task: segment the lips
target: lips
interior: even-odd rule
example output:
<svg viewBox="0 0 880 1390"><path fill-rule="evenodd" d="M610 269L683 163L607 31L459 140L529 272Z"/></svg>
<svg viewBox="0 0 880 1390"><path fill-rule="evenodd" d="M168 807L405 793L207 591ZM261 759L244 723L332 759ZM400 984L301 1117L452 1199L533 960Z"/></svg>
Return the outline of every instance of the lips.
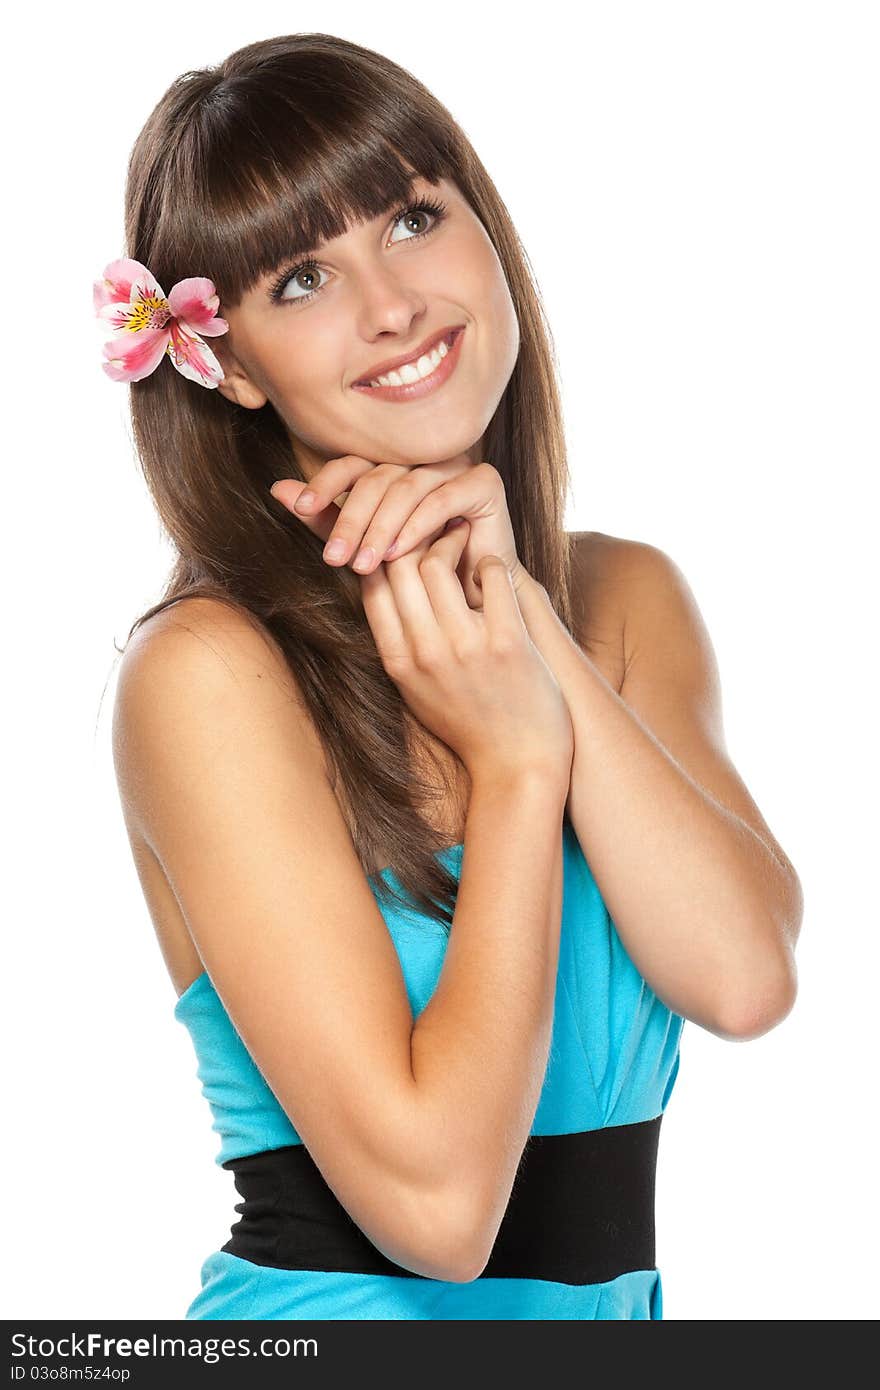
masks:
<svg viewBox="0 0 880 1390"><path fill-rule="evenodd" d="M368 386L369 382L406 364L415 364L421 356L428 353L444 341L450 346L454 335L465 325L452 325L436 332L408 354L392 359L388 359L372 368L369 373L353 382L352 386Z"/></svg>
<svg viewBox="0 0 880 1390"><path fill-rule="evenodd" d="M414 404L436 395L455 374L461 355L466 332L464 327L452 331L447 340L440 340L444 349L442 355L437 348L430 357L438 356L438 365L431 364L431 369L426 376L421 376L417 370L401 367L401 372L411 373L414 379L396 386L377 384L353 384L351 388L377 404L383 402L404 404ZM445 341L451 341L451 346L445 347Z"/></svg>

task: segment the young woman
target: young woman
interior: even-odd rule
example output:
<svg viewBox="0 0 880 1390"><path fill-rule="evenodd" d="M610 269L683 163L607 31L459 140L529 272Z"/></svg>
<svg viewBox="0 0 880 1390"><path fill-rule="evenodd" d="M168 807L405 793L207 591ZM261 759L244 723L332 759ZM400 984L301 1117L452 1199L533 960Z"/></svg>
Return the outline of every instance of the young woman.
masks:
<svg viewBox="0 0 880 1390"><path fill-rule="evenodd" d="M113 334L105 349L107 374L130 383L135 442L176 562L163 599L134 623L120 666L114 721L114 757L133 854L221 1141L218 1157L242 1196L228 1242L207 1257L187 1318L646 1319L663 1315L654 1244L654 1177L660 1123L677 1074L684 1019L728 1038L754 1038L784 1019L796 994L793 952L801 916L799 880L725 753L713 648L681 571L657 548L597 533L565 534L566 457L549 337L523 249L490 177L451 115L411 75L378 54L328 35L302 34L255 44L172 84L133 147L126 192L126 253L96 285L96 305Z"/></svg>

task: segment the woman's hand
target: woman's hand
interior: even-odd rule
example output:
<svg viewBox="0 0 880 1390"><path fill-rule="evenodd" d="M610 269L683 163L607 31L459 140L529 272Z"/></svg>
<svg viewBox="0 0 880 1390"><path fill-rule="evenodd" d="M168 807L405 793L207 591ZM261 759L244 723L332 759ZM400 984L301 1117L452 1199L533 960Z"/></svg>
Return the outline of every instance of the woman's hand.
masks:
<svg viewBox="0 0 880 1390"><path fill-rule="evenodd" d="M457 572L470 608L482 607L481 591L473 576L479 560L490 553L504 560L517 594L529 577L518 558L501 475L489 462L473 464L466 453L442 462L411 467L373 462L351 454L327 461L307 486L296 479L283 479L272 486L272 495L327 542L324 559L331 565L350 563L358 574L372 574L383 561L392 562L426 540L442 535L447 522L461 516L469 522L469 535ZM311 507L303 505L299 498L307 491L315 496ZM348 495L340 508L332 500L346 491ZM369 552L362 564L357 560L361 550Z"/></svg>
<svg viewBox="0 0 880 1390"><path fill-rule="evenodd" d="M364 608L384 668L419 722L454 750L473 778L484 772L535 768L569 783L574 744L571 717L559 684L529 637L506 566L499 557L487 556L478 562L484 603L479 611L469 608L456 572L467 540L468 524L462 521L429 544L421 544L394 564L381 562L371 574L360 577Z"/></svg>

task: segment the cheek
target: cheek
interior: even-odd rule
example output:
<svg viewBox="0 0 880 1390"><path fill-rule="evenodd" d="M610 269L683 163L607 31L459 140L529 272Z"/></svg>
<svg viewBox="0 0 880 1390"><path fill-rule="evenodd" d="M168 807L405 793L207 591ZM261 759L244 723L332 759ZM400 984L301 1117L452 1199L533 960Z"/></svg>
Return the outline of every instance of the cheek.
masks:
<svg viewBox="0 0 880 1390"><path fill-rule="evenodd" d="M326 418L328 410L333 410L333 397L338 395L347 370L338 350L341 339L340 331L323 330L313 318L306 343L305 334L300 335L290 332L273 345L271 362L267 363L272 382L271 397L282 405L284 414L289 419L312 423L319 418Z"/></svg>
<svg viewBox="0 0 880 1390"><path fill-rule="evenodd" d="M518 357L520 342L519 326L514 306L505 281L502 285L498 295L498 318L501 330L500 335L499 351L511 371Z"/></svg>
<svg viewBox="0 0 880 1390"><path fill-rule="evenodd" d="M497 362L501 370L510 373L518 356L520 341L519 326L514 306L501 263L490 246L484 265L482 279L483 328L489 339L493 361Z"/></svg>

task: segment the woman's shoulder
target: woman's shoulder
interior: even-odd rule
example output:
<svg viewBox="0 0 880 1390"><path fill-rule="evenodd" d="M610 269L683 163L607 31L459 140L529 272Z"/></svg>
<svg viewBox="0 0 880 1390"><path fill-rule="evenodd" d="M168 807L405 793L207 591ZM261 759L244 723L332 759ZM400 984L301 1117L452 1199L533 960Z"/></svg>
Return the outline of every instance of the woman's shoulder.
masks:
<svg viewBox="0 0 880 1390"><path fill-rule="evenodd" d="M687 582L679 566L665 551L651 542L594 531L569 533L571 545L572 601L576 638L593 659L603 662L603 672L620 695L636 635L642 628L656 625L658 605L667 597L677 597L683 607L693 607Z"/></svg>
<svg viewBox="0 0 880 1390"><path fill-rule="evenodd" d="M139 655L148 648L170 650L181 634L188 634L191 639L203 643L217 642L230 651L238 651L244 659L257 657L285 664L281 649L267 628L256 615L236 601L210 595L195 594L183 596L166 605L140 623L125 648L125 654Z"/></svg>
<svg viewBox="0 0 880 1390"><path fill-rule="evenodd" d="M302 688L279 642L257 616L240 604L211 596L191 595L171 603L146 619L129 638L119 665L114 718L114 746L123 762L131 740L127 736L137 724L156 722L160 710L197 719L222 705L243 720L272 720L285 728L296 728L301 745L307 743L323 764L322 746L306 703Z"/></svg>
<svg viewBox="0 0 880 1390"><path fill-rule="evenodd" d="M627 617L631 610L635 588L633 578L644 543L598 531L569 532L571 564L571 592L574 635L582 648L601 668L606 678L619 693L624 677L626 658L624 643Z"/></svg>
<svg viewBox="0 0 880 1390"><path fill-rule="evenodd" d="M587 600L594 614L599 610L610 620L622 625L627 615L634 618L633 606L639 604L639 595L645 581L660 573L677 571L677 567L672 559L656 545L646 541L620 537L596 531L570 532L573 588L580 597Z"/></svg>
<svg viewBox="0 0 880 1390"><path fill-rule="evenodd" d="M126 644L120 665L120 681L125 681L139 672L161 673L179 668L184 676L195 667L205 673L209 667L220 668L240 679L269 679L295 700L304 713L301 687L294 669L277 639L258 616L238 602L208 595L186 595L162 608L139 625Z"/></svg>
<svg viewBox="0 0 880 1390"><path fill-rule="evenodd" d="M596 531L574 531L568 533L573 561L589 577L608 580L613 576L620 578L624 567L638 561L639 557L647 551L656 551L656 547L647 542Z"/></svg>

